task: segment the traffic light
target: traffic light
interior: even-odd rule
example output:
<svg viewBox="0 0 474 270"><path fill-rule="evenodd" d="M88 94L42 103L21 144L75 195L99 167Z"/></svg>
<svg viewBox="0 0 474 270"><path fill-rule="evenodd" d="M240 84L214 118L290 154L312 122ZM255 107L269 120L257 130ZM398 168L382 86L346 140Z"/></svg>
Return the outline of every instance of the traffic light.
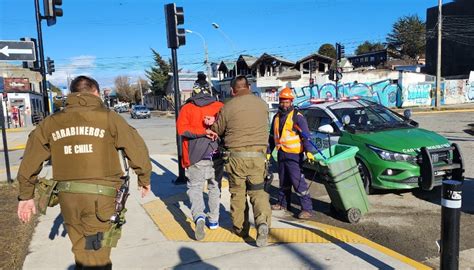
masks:
<svg viewBox="0 0 474 270"><path fill-rule="evenodd" d="M185 29L181 28L176 28L184 23L184 12L183 7L178 7L173 3L171 4L165 4L165 10L166 24L167 36L168 48L176 49L180 46L185 45Z"/></svg>
<svg viewBox="0 0 474 270"><path fill-rule="evenodd" d="M330 69L329 72L329 80L334 81L335 81L335 71L334 69Z"/></svg>
<svg viewBox="0 0 474 270"><path fill-rule="evenodd" d="M344 46L338 43L336 43L336 50L337 60L340 61L341 59L345 57L345 50Z"/></svg>
<svg viewBox="0 0 474 270"><path fill-rule="evenodd" d="M312 87L314 86L314 78L310 78L309 81L309 86Z"/></svg>
<svg viewBox="0 0 474 270"><path fill-rule="evenodd" d="M62 4L62 0L43 0L44 13L44 17L46 18L48 27L49 26L56 24L56 17L62 17L63 15L63 11L60 7Z"/></svg>
<svg viewBox="0 0 474 270"><path fill-rule="evenodd" d="M52 60L48 57L46 60L47 73L50 75L53 75L51 74L56 71L55 70L54 60Z"/></svg>
<svg viewBox="0 0 474 270"><path fill-rule="evenodd" d="M34 52L36 60L34 61L23 61L23 68L27 68L33 71L39 71L40 69L40 64L38 52L38 48L36 39L27 37L23 38L20 38L21 41L32 41L34 45Z"/></svg>

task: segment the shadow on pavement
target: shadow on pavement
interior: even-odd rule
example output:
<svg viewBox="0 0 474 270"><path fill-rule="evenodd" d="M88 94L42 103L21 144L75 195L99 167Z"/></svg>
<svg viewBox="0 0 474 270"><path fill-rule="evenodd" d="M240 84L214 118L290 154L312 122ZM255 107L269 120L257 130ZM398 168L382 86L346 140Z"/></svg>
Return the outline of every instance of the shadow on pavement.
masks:
<svg viewBox="0 0 474 270"><path fill-rule="evenodd" d="M161 199L166 206L168 211L172 214L175 221L180 224L189 238L194 239L194 231L191 223L187 218L186 214L180 209L180 203L182 202L186 207L191 208L187 196L185 195L186 189L186 185L176 185L171 181L177 177L177 176L153 158L151 162L164 172L161 176L153 171L151 177L152 186L151 190L155 196ZM219 211L220 213L220 227L231 232L232 228L232 223L230 217L230 213L227 212L224 206L221 203ZM206 203L206 210L209 211L208 204L208 195L204 193L204 199ZM170 160L177 162L177 160L173 158Z"/></svg>
<svg viewBox="0 0 474 270"><path fill-rule="evenodd" d="M474 214L474 179L470 178L465 178L462 188L462 203L461 212L468 214ZM432 203L440 206L441 209L441 186L439 186L430 191L424 191L420 189L416 189L412 191L413 195L418 198Z"/></svg>
<svg viewBox="0 0 474 270"><path fill-rule="evenodd" d="M182 264L176 266L171 269L202 269L215 270L220 269L216 267L203 261L202 260L200 256L192 249L190 248L184 247L179 249L178 253Z"/></svg>
<svg viewBox="0 0 474 270"><path fill-rule="evenodd" d="M280 222L285 223L295 227L302 228L311 232L325 239L338 246L347 252L355 256L356 256L370 264L379 269L395 269L390 266L369 254L368 254L349 244L345 243L340 240L317 229L304 226L300 225L301 224L285 221ZM292 251L297 255L304 261L309 264L310 264L311 268L317 268L321 269L322 266L313 261L299 251L298 251L293 248L292 247ZM291 246L285 245L285 247L291 248ZM274 235L271 236L277 239Z"/></svg>
<svg viewBox="0 0 474 270"><path fill-rule="evenodd" d="M54 240L56 237L57 236L65 237L67 234L66 227L65 227L63 222L64 222L61 212L55 219L49 235L49 239ZM60 236L59 230L62 225L63 229Z"/></svg>

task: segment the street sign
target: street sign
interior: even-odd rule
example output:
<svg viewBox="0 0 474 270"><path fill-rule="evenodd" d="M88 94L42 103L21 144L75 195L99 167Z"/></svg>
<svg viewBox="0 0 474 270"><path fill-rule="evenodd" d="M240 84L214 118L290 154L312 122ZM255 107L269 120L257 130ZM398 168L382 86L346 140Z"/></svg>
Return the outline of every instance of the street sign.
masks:
<svg viewBox="0 0 474 270"><path fill-rule="evenodd" d="M0 41L0 61L35 61L36 59L34 44L32 41Z"/></svg>

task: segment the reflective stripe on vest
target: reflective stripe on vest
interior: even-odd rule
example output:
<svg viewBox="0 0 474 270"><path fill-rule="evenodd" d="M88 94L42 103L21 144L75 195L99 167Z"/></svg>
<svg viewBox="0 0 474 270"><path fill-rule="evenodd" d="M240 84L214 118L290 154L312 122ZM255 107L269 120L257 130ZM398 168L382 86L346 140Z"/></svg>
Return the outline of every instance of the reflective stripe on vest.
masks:
<svg viewBox="0 0 474 270"><path fill-rule="evenodd" d="M274 137L275 143L277 150L281 150L288 153L293 153L298 154L303 152L303 148L300 137L297 132L293 128L294 125L293 120L293 116L294 110L288 114L284 126L280 137L279 130L280 118L279 114L275 117L274 128Z"/></svg>

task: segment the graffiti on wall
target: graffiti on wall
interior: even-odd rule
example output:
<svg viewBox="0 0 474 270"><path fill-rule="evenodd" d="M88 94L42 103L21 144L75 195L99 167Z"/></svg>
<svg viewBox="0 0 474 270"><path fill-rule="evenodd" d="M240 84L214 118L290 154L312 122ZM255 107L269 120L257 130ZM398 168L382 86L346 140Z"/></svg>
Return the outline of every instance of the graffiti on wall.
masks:
<svg viewBox="0 0 474 270"><path fill-rule="evenodd" d="M339 97L348 97L359 96L373 101L388 107L394 107L401 106L400 94L402 89L396 83L389 79L373 83L360 83L356 82L343 84L339 84L337 88L338 88ZM315 85L312 87L295 88L296 98L295 102L301 106L311 98L332 98L336 97L336 84L330 83L320 85Z"/></svg>
<svg viewBox="0 0 474 270"><path fill-rule="evenodd" d="M340 97L350 97L357 96L371 100L387 107L392 107L435 106L436 86L435 82L423 82L409 83L402 85L396 81L387 79L378 82L364 83L355 82L351 83L339 84L337 88ZM441 97L441 104L458 104L468 102L474 102L474 81L462 80L447 80L442 82L440 91ZM294 89L296 96L295 103L301 106L309 102L309 98L332 98L336 97L336 86L333 82L320 85L308 86Z"/></svg>

